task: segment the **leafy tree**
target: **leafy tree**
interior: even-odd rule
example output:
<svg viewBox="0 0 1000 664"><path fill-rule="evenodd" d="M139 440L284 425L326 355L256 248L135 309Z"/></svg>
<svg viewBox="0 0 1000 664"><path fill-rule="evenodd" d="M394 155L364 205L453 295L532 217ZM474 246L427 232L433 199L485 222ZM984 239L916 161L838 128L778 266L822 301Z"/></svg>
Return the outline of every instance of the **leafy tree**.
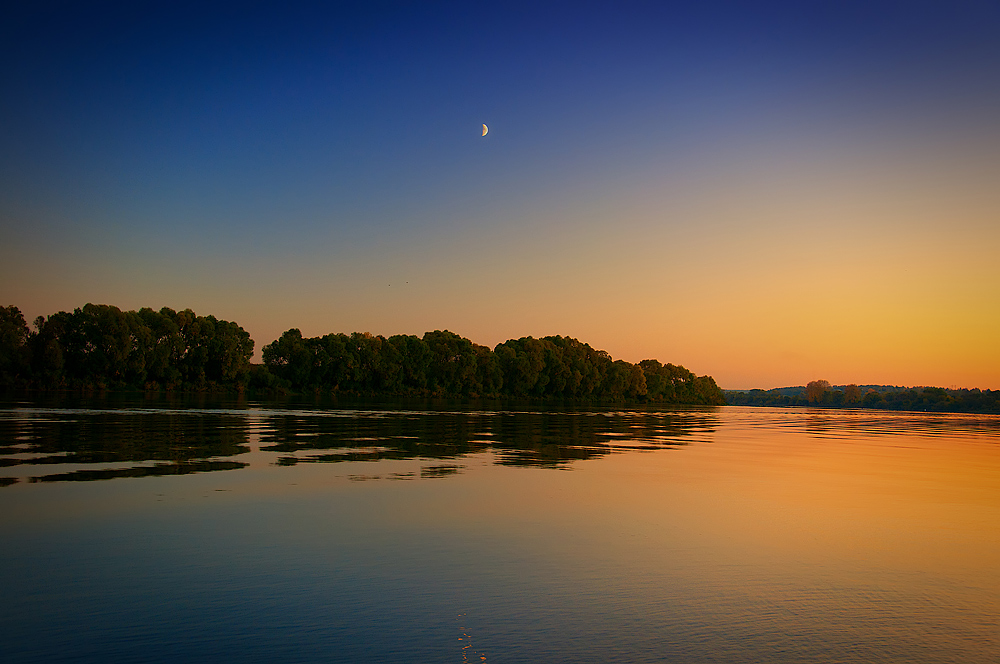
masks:
<svg viewBox="0 0 1000 664"><path fill-rule="evenodd" d="M179 383L181 376L175 360L182 355L184 342L178 326L175 321L176 312L168 308L163 308L158 312L148 308L142 308L136 314L148 332L145 353L145 367L147 380L154 384L161 384L165 386L173 386Z"/></svg>
<svg viewBox="0 0 1000 664"><path fill-rule="evenodd" d="M315 354L304 341L300 330L294 327L285 332L274 342L265 346L261 351L265 366L276 376L287 381L292 385L298 387L306 386L311 384L311 375L313 371Z"/></svg>
<svg viewBox="0 0 1000 664"><path fill-rule="evenodd" d="M424 333L423 341L428 345L432 358L428 373L428 386L434 393L449 394L468 394L475 391L477 358L471 341L447 330Z"/></svg>
<svg viewBox="0 0 1000 664"><path fill-rule="evenodd" d="M844 387L843 392L843 402L848 405L860 402L862 398L861 390L857 384L851 384Z"/></svg>
<svg viewBox="0 0 1000 664"><path fill-rule="evenodd" d="M879 408L885 404L885 400L881 394L873 389L869 389L862 400L862 406L866 408Z"/></svg>
<svg viewBox="0 0 1000 664"><path fill-rule="evenodd" d="M476 387L479 395L499 395L503 386L503 374L498 357L492 350L485 346L473 344L473 350L476 356Z"/></svg>
<svg viewBox="0 0 1000 664"><path fill-rule="evenodd" d="M509 394L516 396L537 395L544 392L549 377L541 377L545 366L545 347L540 341L531 337L524 337L517 340L509 340L498 345L494 351L497 356L502 375L503 384Z"/></svg>
<svg viewBox="0 0 1000 664"><path fill-rule="evenodd" d="M825 393L829 390L830 386L829 382L825 380L816 380L808 383L806 387L806 392L809 403L818 403L822 402Z"/></svg>
<svg viewBox="0 0 1000 664"><path fill-rule="evenodd" d="M404 390L419 393L426 389L428 385L428 373L433 358L430 348L424 340L413 335L395 335L388 339L389 344L395 348L400 359L402 386Z"/></svg>
<svg viewBox="0 0 1000 664"><path fill-rule="evenodd" d="M11 384L19 376L25 373L28 367L28 345L29 330L23 315L18 307L11 305L4 307L0 307L0 384Z"/></svg>
<svg viewBox="0 0 1000 664"><path fill-rule="evenodd" d="M214 330L214 335L207 343L206 374L209 380L222 384L244 385L249 377L250 359L253 355L254 343L248 332L234 322L218 320L212 316L208 316Z"/></svg>

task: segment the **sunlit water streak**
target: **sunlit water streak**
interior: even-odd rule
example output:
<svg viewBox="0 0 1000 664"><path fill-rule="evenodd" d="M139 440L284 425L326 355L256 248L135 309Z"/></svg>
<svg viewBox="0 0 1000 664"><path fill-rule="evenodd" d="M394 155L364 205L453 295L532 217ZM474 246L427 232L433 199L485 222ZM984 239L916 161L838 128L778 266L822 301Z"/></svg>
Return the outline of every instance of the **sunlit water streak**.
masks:
<svg viewBox="0 0 1000 664"><path fill-rule="evenodd" d="M678 662L838 661L989 662L1000 658L1000 417L803 409L559 409L317 405L123 406L46 407L22 402L0 410L0 571L6 595L0 619L5 661Z"/></svg>

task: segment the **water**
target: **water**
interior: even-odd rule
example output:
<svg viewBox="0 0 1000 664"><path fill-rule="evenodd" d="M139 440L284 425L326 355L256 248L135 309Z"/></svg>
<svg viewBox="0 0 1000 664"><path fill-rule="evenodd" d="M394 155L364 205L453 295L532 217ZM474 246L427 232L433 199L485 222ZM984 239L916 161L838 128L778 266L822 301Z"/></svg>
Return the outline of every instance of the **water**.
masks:
<svg viewBox="0 0 1000 664"><path fill-rule="evenodd" d="M13 662L811 662L995 662L1000 658L1000 417L791 409L544 409L426 404L287 404L91 401L0 405L0 629L4 661Z"/></svg>

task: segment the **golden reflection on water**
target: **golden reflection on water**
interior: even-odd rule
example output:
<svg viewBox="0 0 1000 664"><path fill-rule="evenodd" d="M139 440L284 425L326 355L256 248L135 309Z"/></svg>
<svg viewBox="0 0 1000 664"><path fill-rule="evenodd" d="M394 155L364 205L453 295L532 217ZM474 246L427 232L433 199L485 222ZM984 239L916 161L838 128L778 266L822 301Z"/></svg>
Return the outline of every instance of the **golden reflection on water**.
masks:
<svg viewBox="0 0 1000 664"><path fill-rule="evenodd" d="M77 523L176 518L185 533L190 522L212 524L192 556L200 561L206 550L231 546L249 574L278 554L304 569L302 587L328 583L333 597L358 590L360 606L385 601L389 625L405 624L411 641L437 620L447 657L464 661L565 661L1000 661L1000 417L785 409L722 408L674 413L503 413L367 415L357 421L325 415L255 414L247 425L197 441L198 422L170 423L169 435L152 431L150 454L179 453L186 464L197 451L233 450L240 470L91 482L20 483L0 489L0 498L12 501L0 519L9 534L47 523L55 533ZM120 435L113 449L137 459L143 446ZM69 425L20 426L19 435L66 431ZM357 567L340 586L326 580L344 574L344 559ZM79 445L71 451L80 458L94 451ZM54 467L58 445L46 443ZM411 602L408 624L397 615ZM133 422L120 431L141 432Z"/></svg>
<svg viewBox="0 0 1000 664"><path fill-rule="evenodd" d="M466 613L459 613L457 618L459 622L461 636L457 637L460 643L462 659L463 664L468 664L471 662L487 662L486 653L477 651L473 646L472 638L469 634L465 625Z"/></svg>
<svg viewBox="0 0 1000 664"><path fill-rule="evenodd" d="M710 445L688 447L680 454L639 454L607 458L601 476L587 474L593 484L572 496L589 495L594 510L610 512L638 523L668 522L696 529L702 535L728 539L733 545L721 551L757 552L783 559L811 556L864 559L894 566L905 564L926 567L983 566L998 559L988 544L997 542L1000 500L1000 441L992 430L972 428L947 437L931 430L898 436L884 429L872 434L870 421L839 426L828 417L802 416L796 427L785 414L783 426L721 426ZM606 472L620 473L622 481L605 482Z"/></svg>
<svg viewBox="0 0 1000 664"><path fill-rule="evenodd" d="M706 605L718 619L750 621L756 631L767 625L826 635L840 628L859 638L931 639L917 624L947 635L933 644L964 661L977 661L986 653L1000 654L1000 626L983 620L1000 614L1000 454L993 421L944 435L934 427L908 433L898 420L889 423L900 428L872 430L872 421L837 426L834 417L781 415L782 426L721 426L710 445L687 447L682 454L626 455L605 459L601 475L580 472L582 486L557 496L588 516L575 526L619 533L615 555L631 577L667 587L686 587L686 573L721 593ZM610 576L609 594L627 581Z"/></svg>

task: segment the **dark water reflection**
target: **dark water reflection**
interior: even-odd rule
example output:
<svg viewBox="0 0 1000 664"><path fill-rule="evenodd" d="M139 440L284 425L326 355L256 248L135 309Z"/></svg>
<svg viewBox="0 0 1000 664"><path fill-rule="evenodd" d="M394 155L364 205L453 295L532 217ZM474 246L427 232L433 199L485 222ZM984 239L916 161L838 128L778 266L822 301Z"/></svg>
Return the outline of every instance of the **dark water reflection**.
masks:
<svg viewBox="0 0 1000 664"><path fill-rule="evenodd" d="M504 409L495 404L423 404L371 403L337 404L267 404L202 400L90 400L48 403L9 403L0 410L0 486L10 486L21 478L29 482L81 481L185 474L246 468L250 465L244 458L251 452L273 453L272 465L293 466L298 464L421 459L453 459L492 449L497 465L565 467L570 463L628 450L669 448L706 439L716 424L711 409L668 411L569 409ZM446 476L454 465L432 466L423 476Z"/></svg>
<svg viewBox="0 0 1000 664"><path fill-rule="evenodd" d="M75 481L163 475L241 468L245 463L220 459L239 455L249 451L246 427L242 418L230 415L191 416L180 412L65 410L18 408L0 413L0 467L37 466L73 467L60 472L39 474L35 472L27 472L30 481Z"/></svg>
<svg viewBox="0 0 1000 664"><path fill-rule="evenodd" d="M623 411L619 412L571 411L367 411L295 411L287 414L273 411L260 411L261 450L281 453L280 464L422 458L433 459L450 459L489 449L495 451L498 464L522 466L559 466L624 450L668 448L703 439L714 427L712 413L707 411L667 412Z"/></svg>
<svg viewBox="0 0 1000 664"><path fill-rule="evenodd" d="M0 403L0 503L0 638L3 662L338 662L362 664L429 662L704 663L727 662L1000 662L1000 417L729 407L699 410L530 408L513 404L253 402L159 397L147 399L68 399Z"/></svg>

